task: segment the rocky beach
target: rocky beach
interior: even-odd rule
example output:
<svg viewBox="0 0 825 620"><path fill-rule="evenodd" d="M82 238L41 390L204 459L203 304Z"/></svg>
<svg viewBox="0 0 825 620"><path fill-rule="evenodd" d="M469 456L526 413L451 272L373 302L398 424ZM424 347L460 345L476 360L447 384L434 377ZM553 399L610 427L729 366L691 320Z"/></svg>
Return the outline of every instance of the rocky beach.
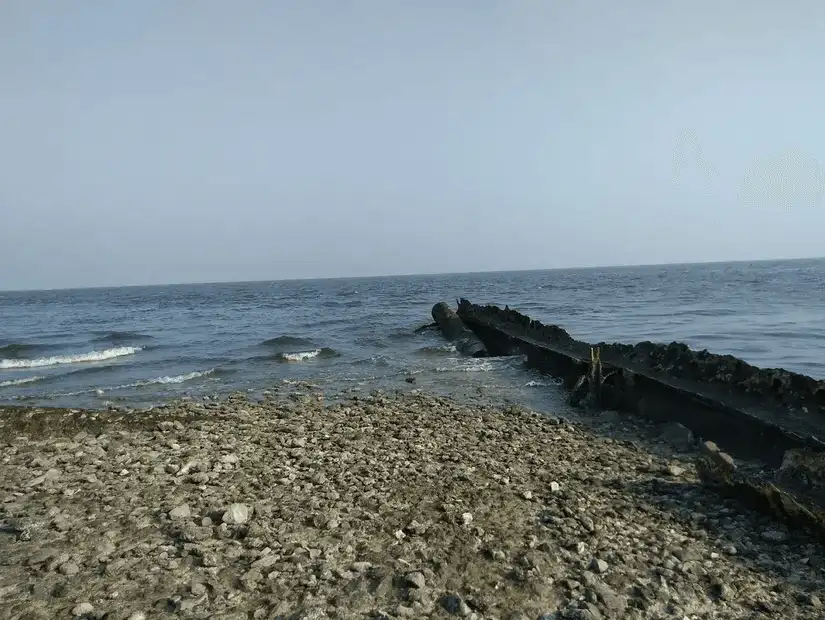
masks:
<svg viewBox="0 0 825 620"><path fill-rule="evenodd" d="M808 535L723 497L699 482L695 465L699 446L688 430L676 424L657 425L610 411L569 420L514 407L475 406L424 393L351 395L330 404L309 384L271 392L257 402L237 393L224 399L186 400L130 413L7 408L0 415L0 618L85 618L132 620L166 617L235 619L344 618L606 619L611 618L821 618L825 613L825 549Z"/></svg>

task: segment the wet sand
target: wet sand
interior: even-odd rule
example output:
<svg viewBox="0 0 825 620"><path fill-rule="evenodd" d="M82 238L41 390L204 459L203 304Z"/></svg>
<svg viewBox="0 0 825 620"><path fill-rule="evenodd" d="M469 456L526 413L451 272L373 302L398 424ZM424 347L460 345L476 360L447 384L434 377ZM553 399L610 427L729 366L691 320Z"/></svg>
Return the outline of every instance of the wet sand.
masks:
<svg viewBox="0 0 825 620"><path fill-rule="evenodd" d="M220 402L178 402L146 412L130 413L4 409L0 414L0 618L104 618L111 620L170 617L193 618L530 618L821 618L825 613L825 549L806 536L718 496L697 482L693 448L679 427L657 427L612 413L574 422L519 409L471 406L427 394L373 395L327 405L307 387L258 403L236 394Z"/></svg>

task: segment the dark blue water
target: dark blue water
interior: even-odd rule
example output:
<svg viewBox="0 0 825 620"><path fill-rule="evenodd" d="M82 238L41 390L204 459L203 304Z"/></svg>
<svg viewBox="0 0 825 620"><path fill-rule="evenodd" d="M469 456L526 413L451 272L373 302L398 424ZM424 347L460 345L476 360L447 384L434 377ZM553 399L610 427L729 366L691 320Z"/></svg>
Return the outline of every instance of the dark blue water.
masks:
<svg viewBox="0 0 825 620"><path fill-rule="evenodd" d="M185 395L214 395L236 390L260 391L292 381L309 380L331 393L349 389L425 388L462 396L481 394L519 401L557 398L557 389L522 369L522 358L479 360L460 358L434 331L416 334L413 329L430 321L429 311L435 302L465 296L475 302L507 304L545 322L560 324L578 338L593 341L684 341L694 347L734 354L760 366L779 366L820 378L825 377L825 260L794 261L333 280L295 281L0 293L0 402L57 406L146 405ZM412 374L416 385L404 382Z"/></svg>

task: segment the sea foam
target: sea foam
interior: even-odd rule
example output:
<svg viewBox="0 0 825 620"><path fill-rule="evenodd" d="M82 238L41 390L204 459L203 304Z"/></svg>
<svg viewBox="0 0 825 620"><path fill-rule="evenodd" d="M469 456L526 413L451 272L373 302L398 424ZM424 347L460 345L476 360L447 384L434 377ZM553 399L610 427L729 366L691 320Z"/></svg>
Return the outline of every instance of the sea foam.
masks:
<svg viewBox="0 0 825 620"><path fill-rule="evenodd" d="M124 356L132 355L142 350L142 347L118 347L104 350L71 355L54 356L34 359L4 359L0 360L0 369L9 369L34 368L68 364L102 361Z"/></svg>
<svg viewBox="0 0 825 620"><path fill-rule="evenodd" d="M8 387L13 386L22 385L35 382L43 379L43 377L33 376L34 377L29 377L11 380L4 381L0 381L0 387Z"/></svg>

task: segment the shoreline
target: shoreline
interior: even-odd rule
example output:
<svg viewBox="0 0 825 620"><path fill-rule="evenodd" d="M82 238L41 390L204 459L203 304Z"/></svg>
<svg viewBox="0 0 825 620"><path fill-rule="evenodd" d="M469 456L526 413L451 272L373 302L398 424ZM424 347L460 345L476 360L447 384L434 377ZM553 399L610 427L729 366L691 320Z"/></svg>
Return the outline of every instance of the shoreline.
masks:
<svg viewBox="0 0 825 620"><path fill-rule="evenodd" d="M612 412L575 422L514 407L475 406L427 393L357 395L331 405L305 385L305 391L280 392L259 403L237 394L209 403L185 401L131 414L90 410L0 409L0 524L0 558L0 606L10 618L102 618L120 620L160 617L205 618L474 618L478 620L540 618L737 618L774 612L784 618L814 618L824 613L817 592L825 591L825 550L809 537L719 496L699 482L694 461L696 450L680 428L658 426Z"/></svg>

